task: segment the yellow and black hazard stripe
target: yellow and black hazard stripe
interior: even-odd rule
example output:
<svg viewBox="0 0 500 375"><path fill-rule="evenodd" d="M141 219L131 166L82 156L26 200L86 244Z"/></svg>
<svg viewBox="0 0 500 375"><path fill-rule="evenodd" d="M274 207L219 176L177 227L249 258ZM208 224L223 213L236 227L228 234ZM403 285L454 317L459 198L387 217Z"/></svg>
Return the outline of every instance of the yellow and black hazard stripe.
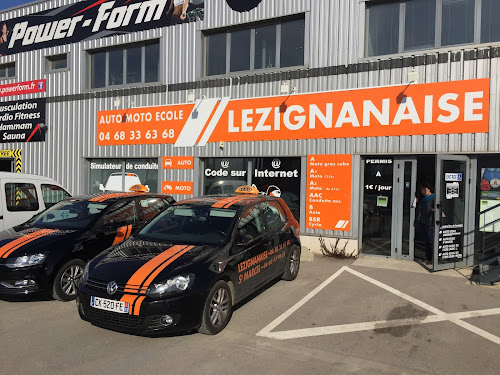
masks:
<svg viewBox="0 0 500 375"><path fill-rule="evenodd" d="M117 229L117 231L113 244L114 245L118 243L123 241L129 237L130 237L132 230L132 225L127 225L129 226L123 226Z"/></svg>
<svg viewBox="0 0 500 375"><path fill-rule="evenodd" d="M47 235L58 231L51 229L40 229L42 230L35 231L16 239L1 247L0 248L0 258L7 258L11 253L30 242Z"/></svg>
<svg viewBox="0 0 500 375"><path fill-rule="evenodd" d="M156 276L169 265L181 256L194 247L195 246L175 245L161 253L146 263L135 272L128 281L124 290L125 294L121 299L122 302L128 302L130 307L129 312L130 315L139 315L142 302L145 298L145 294L149 286ZM140 293L138 294L128 294L130 293Z"/></svg>

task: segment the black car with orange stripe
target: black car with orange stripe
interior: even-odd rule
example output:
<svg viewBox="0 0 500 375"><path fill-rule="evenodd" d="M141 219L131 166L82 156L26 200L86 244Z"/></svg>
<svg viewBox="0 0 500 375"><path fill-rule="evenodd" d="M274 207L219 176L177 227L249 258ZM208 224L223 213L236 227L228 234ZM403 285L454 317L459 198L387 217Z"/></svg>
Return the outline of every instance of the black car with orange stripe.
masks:
<svg viewBox="0 0 500 375"><path fill-rule="evenodd" d="M185 200L174 204L124 242L110 248L89 262L79 283L78 307L81 318L97 326L123 332L148 335L193 330L208 334L216 334L226 326L232 316L232 306L272 280L280 277L291 281L297 276L300 264L300 253L299 226L286 204L281 198L254 194L231 196L209 196Z"/></svg>
<svg viewBox="0 0 500 375"><path fill-rule="evenodd" d="M145 193L138 187L139 192L99 194L69 198L58 203L34 217L25 223L0 233L0 295L11 295L28 294L48 290L54 298L66 301L76 298L77 284L87 262L105 249L126 239L137 228L174 202L173 198L167 195Z"/></svg>

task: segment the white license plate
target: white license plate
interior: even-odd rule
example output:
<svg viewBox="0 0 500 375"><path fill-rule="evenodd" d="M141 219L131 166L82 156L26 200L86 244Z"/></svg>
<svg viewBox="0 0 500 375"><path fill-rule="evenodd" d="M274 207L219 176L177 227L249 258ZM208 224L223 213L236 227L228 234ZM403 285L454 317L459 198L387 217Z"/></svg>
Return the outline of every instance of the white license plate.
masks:
<svg viewBox="0 0 500 375"><path fill-rule="evenodd" d="M92 296L90 300L90 305L95 308L103 310L110 311L118 313L125 313L125 314L129 313L129 309L130 305L128 302L125 302L113 300L97 297Z"/></svg>

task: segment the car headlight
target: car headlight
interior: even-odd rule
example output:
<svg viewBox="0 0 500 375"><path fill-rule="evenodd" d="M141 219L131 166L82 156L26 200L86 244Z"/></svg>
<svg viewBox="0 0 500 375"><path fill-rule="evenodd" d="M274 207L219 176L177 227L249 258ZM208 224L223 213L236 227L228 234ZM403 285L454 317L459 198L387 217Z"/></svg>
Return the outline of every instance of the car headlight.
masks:
<svg viewBox="0 0 500 375"><path fill-rule="evenodd" d="M184 291L189 288L192 284L194 280L194 274L189 274L187 275L180 275L167 280L161 283L155 283L149 287L146 293L149 297L158 298L167 293L178 292Z"/></svg>
<svg viewBox="0 0 500 375"><path fill-rule="evenodd" d="M84 270L84 271L79 281L81 283L84 285L87 283L88 278L89 274L89 270L90 262L88 262L85 267Z"/></svg>
<svg viewBox="0 0 500 375"><path fill-rule="evenodd" d="M37 254L36 254L29 256L23 256L15 258L8 259L6 263L6 266L10 268L16 268L32 266L39 264L40 264L45 260L46 256L45 254L41 253Z"/></svg>

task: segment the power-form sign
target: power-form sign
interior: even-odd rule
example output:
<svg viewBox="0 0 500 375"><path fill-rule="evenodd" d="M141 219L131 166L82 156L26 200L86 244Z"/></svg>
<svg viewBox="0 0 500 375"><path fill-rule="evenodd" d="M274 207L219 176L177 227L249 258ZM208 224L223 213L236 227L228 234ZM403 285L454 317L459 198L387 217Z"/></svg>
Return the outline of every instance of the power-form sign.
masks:
<svg viewBox="0 0 500 375"><path fill-rule="evenodd" d="M343 155L307 155L307 179L306 228L329 230L350 231L351 221L351 187L352 165L352 154L347 154Z"/></svg>
<svg viewBox="0 0 500 375"><path fill-rule="evenodd" d="M40 80L28 81L2 85L0 85L0 97L19 95L35 93L44 92L46 91L46 82L45 78Z"/></svg>

